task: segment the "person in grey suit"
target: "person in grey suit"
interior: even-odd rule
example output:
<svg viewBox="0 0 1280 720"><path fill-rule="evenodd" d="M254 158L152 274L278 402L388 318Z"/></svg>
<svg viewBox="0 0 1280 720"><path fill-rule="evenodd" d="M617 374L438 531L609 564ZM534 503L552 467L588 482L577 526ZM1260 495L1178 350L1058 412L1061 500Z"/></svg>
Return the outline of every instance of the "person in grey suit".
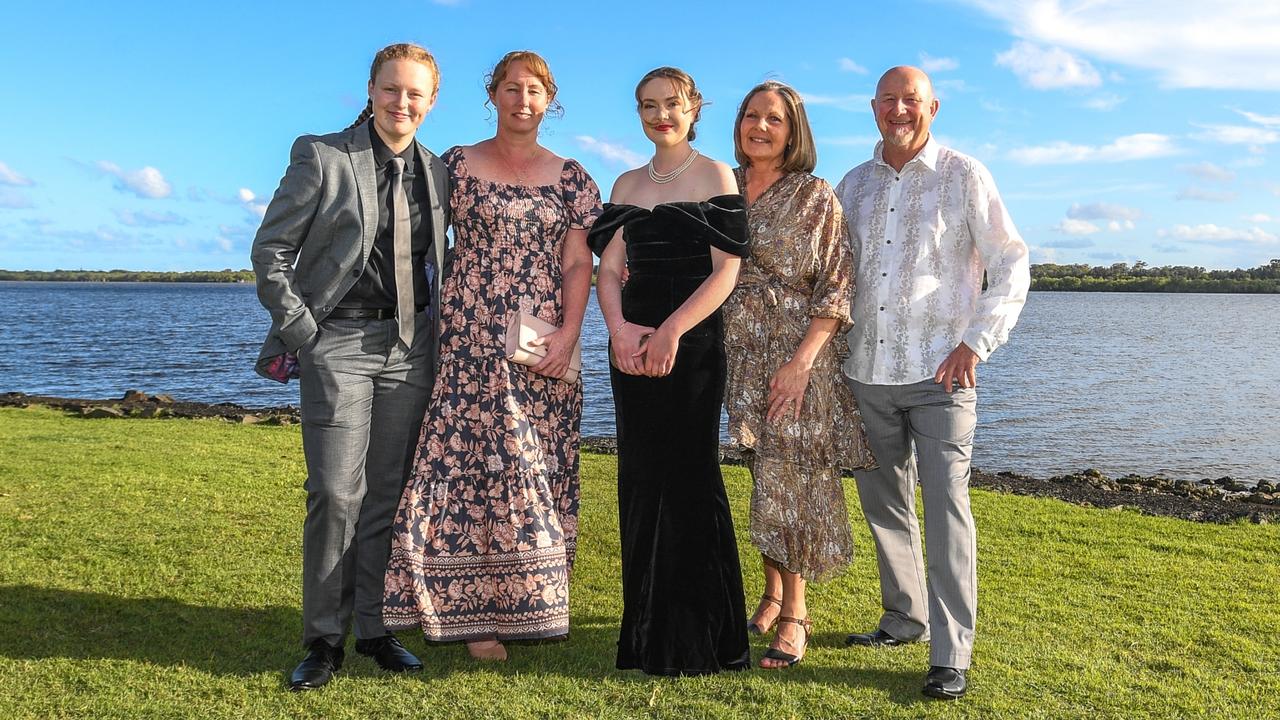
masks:
<svg viewBox="0 0 1280 720"><path fill-rule="evenodd" d="M435 317L440 295L435 277L443 264L449 178L440 160L416 140L415 133L434 103L439 85L438 67L428 51L414 44L393 44L376 53L368 83L369 104L351 128L329 135L300 137L293 145L290 164L267 210L251 249L259 298L273 321L256 366L260 374L281 381L299 377L307 478L307 511L303 531L303 642L309 653L289 677L291 690L321 688L343 664L345 639L353 624L357 650L390 671L420 670L422 665L384 626L382 615L383 578L389 550L391 524L405 480L434 379L438 340Z"/></svg>
<svg viewBox="0 0 1280 720"><path fill-rule="evenodd" d="M843 368L861 412L879 469L855 472L859 497L876 546L884 613L875 631L848 635L847 644L880 647L930 640L930 667L922 691L931 698L954 699L965 694L974 641L977 599L977 548L968 492L977 403L976 370L1008 337L1025 302L1030 283L1028 249L1014 225L988 170L979 161L941 145L929 132L939 104L928 76L916 67L894 67L882 76L871 104L882 138L871 159L850 171L835 190L845 211L857 270L852 308L853 326L847 336L850 354ZM928 565L926 576L915 509L917 480L923 497Z"/></svg>

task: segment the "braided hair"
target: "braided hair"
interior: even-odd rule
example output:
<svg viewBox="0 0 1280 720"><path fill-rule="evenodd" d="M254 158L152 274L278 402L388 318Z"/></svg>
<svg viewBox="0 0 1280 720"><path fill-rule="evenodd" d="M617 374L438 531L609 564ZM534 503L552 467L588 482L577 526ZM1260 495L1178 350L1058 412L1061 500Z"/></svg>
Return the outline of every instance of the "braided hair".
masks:
<svg viewBox="0 0 1280 720"><path fill-rule="evenodd" d="M416 44L410 43L397 43L385 47L376 53L371 66L369 82L373 84L380 69L387 62L395 60L410 60L421 63L429 69L434 80L436 91L439 87L440 79L439 68L433 55L426 49ZM367 121L374 114L372 98L371 98L352 124L345 129L349 129L356 127Z"/></svg>

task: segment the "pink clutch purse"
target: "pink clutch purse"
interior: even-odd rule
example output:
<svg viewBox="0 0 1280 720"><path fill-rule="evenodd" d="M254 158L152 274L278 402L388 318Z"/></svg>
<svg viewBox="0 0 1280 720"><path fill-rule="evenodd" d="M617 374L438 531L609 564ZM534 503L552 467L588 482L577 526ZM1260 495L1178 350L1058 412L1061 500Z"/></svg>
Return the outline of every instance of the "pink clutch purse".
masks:
<svg viewBox="0 0 1280 720"><path fill-rule="evenodd" d="M505 342L506 358L512 362L530 367L538 364L546 357L547 347L530 345L532 341L556 331L557 327L523 311L517 311L507 328ZM581 341L576 346L570 359L569 367L560 379L571 383L577 381L581 368Z"/></svg>

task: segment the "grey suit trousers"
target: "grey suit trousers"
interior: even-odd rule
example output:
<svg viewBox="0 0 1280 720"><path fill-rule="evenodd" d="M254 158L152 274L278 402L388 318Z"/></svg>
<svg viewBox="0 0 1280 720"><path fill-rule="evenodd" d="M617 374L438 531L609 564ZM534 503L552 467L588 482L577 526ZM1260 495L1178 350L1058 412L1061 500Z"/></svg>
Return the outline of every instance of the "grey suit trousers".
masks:
<svg viewBox="0 0 1280 720"><path fill-rule="evenodd" d="M976 533L968 495L973 437L976 423L976 390L956 388L951 394L930 379L910 385L869 385L850 380L879 469L854 473L862 507L876 545L883 610L879 628L901 640L930 640L930 665L965 669L970 665L974 636L977 598ZM915 504L917 478L923 498L928 567L926 576Z"/></svg>
<svg viewBox="0 0 1280 720"><path fill-rule="evenodd" d="M416 315L414 343L409 349L399 342L396 320L326 319L320 323L315 339L299 349L303 447L307 466L307 511L303 532L303 646L319 638L341 647L353 620L357 640L387 635L382 619L384 576L389 552L390 530L418 440L434 377L430 348L438 336L429 310Z"/></svg>

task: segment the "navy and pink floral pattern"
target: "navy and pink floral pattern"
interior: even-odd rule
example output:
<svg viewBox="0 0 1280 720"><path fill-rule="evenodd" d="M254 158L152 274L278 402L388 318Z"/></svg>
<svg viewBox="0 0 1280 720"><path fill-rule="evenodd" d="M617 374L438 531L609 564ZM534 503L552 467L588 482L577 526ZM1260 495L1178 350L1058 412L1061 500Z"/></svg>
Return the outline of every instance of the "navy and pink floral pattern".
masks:
<svg viewBox="0 0 1280 720"><path fill-rule="evenodd" d="M442 287L440 367L409 478L395 520L385 586L384 623L389 629L420 627L428 640L529 639L563 636L568 632L570 575L576 547L579 493L578 452L582 395L580 380L570 383L537 375L504 358L505 327L519 309L561 326L561 256L567 231L590 226L602 211L598 188L577 161L566 160L558 184L534 187L499 183L469 175L464 149L455 147L443 156L452 180L451 202L455 243L452 265Z"/></svg>

